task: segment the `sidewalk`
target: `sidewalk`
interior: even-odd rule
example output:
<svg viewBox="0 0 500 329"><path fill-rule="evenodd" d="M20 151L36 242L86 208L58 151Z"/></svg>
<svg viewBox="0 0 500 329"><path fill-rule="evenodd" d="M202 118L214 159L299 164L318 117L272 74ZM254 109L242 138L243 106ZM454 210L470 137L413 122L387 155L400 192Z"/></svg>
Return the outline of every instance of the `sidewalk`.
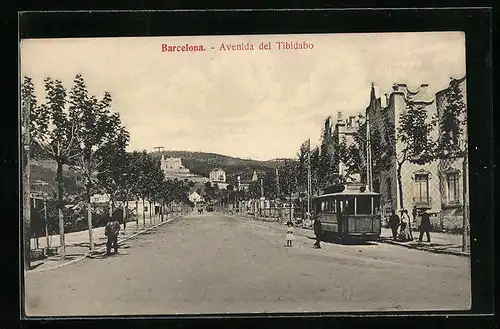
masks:
<svg viewBox="0 0 500 329"><path fill-rule="evenodd" d="M59 255L50 256L44 259L38 260L31 261L31 269L26 273L33 272L38 272L58 268L75 262L90 256L89 243L89 232L86 230L65 234L66 254L66 260L61 260ZM127 240L137 235L145 232L153 228L171 221L184 215L179 213L172 216L165 217L162 223L159 218L154 218L152 222L147 217L145 221L145 227L143 224L143 219L139 217L139 225L136 224L136 221L127 222L125 231L122 224L118 242L120 245ZM105 249L107 239L104 233L104 227L93 229L94 253L103 253ZM51 248L55 248L60 246L59 235L49 236L49 243ZM46 248L46 237L39 237L39 248ZM35 249L35 242L33 238L31 242L31 247Z"/></svg>
<svg viewBox="0 0 500 329"><path fill-rule="evenodd" d="M382 227L380 241L383 242L401 246L408 248L438 253L442 253L463 256L470 256L470 249L465 252L462 251L462 235L456 235L447 233L433 232L430 233L431 239L431 243L425 242L426 238L425 233L422 242L418 242L419 232L417 231L412 231L414 241L402 242L393 240L391 229Z"/></svg>
<svg viewBox="0 0 500 329"><path fill-rule="evenodd" d="M391 228L382 228L381 231L380 242L398 245L403 247L436 253L450 254L469 257L470 255L470 249L466 252L462 252L462 236L452 234L436 232L431 232L431 243L427 243L425 234L422 242L418 242L419 232L417 231L412 231L413 235L414 241L402 242L393 240ZM239 217L267 222L272 222L277 224L281 224L281 222L267 218L255 217L251 215L243 214L238 214ZM299 234L306 235L313 229L310 227L295 227L299 229Z"/></svg>

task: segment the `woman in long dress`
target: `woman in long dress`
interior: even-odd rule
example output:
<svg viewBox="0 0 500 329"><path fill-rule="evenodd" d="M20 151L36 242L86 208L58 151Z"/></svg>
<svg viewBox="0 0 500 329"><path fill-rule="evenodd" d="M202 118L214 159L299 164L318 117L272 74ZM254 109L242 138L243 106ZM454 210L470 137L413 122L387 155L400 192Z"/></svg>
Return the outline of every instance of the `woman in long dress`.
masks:
<svg viewBox="0 0 500 329"><path fill-rule="evenodd" d="M410 224L410 218L406 209L402 209L401 212L401 224L400 229L399 240L404 241L413 241L410 229L411 222Z"/></svg>

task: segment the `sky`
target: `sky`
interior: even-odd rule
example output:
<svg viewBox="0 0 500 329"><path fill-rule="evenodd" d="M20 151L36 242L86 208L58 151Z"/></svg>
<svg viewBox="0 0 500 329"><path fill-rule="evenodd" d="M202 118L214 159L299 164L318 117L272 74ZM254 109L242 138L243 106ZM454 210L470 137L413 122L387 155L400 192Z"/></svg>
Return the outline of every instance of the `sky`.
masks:
<svg viewBox="0 0 500 329"><path fill-rule="evenodd" d="M429 84L429 91L434 93L447 87L451 77L460 78L465 75L465 35L460 32L428 32L422 33L325 34L229 36L33 39L21 40L21 76L28 75L33 79L39 104L44 99L43 80L49 76L62 81L69 91L76 73L82 74L90 92L100 98L106 90L112 94L112 110L119 113L131 136L129 150L151 150L160 145L166 150L181 150L211 152L237 157L261 160L295 156L302 142L310 138L313 146L318 145L324 120L340 111L346 116L363 113L369 102L370 86L373 81L378 96L391 92L393 83L404 83L413 90L422 84ZM162 44L175 45L202 45L208 50L204 52L162 52ZM277 50L276 41L304 42L315 45L311 50ZM220 51L220 45L248 43L254 44L254 51ZM258 50L261 42L271 42L272 50Z"/></svg>

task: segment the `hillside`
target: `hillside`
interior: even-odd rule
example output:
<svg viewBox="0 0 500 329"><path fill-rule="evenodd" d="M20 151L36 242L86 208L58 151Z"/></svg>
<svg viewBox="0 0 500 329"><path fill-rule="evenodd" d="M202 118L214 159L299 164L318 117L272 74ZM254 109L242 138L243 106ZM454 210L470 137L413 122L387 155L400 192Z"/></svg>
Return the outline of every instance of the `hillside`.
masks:
<svg viewBox="0 0 500 329"><path fill-rule="evenodd" d="M41 187L35 184L39 181L49 183L52 187L48 187L44 191L48 193L55 189L56 185L56 174L57 166L55 161L49 160L31 160L31 167L30 180L31 182L32 190L35 191L41 190ZM66 166L63 166L63 177L65 192L72 195L76 195L82 192L83 188L79 182L78 175L74 170L70 169Z"/></svg>
<svg viewBox="0 0 500 329"><path fill-rule="evenodd" d="M208 178L210 172L215 168L222 168L226 173L228 182L235 184L236 176L240 175L242 180L250 180L252 177L253 171L262 172L275 168L275 163L272 161L261 161L245 159L212 153L181 151L164 151L163 154L167 157L180 157L185 167L190 169L191 172ZM159 152L154 155L159 157Z"/></svg>
<svg viewBox="0 0 500 329"><path fill-rule="evenodd" d="M228 183L235 185L237 182L237 176L240 175L242 180L251 180L254 170L259 174L266 171L273 170L284 163L275 160L263 161L244 159L214 153L179 151L166 151L162 153L167 157L180 157L185 167L190 169L192 173L206 177L208 177L210 172L215 168L222 168L226 173L226 179ZM33 190L40 189L34 185L36 181L41 181L46 182L55 187L56 169L56 163L51 160L32 160L31 167L31 179ZM75 171L64 165L63 172L64 178L65 192L73 195L81 193L83 188L79 182L78 175ZM160 155L159 153L151 153L152 156L158 159ZM195 190L201 187L200 184L196 184Z"/></svg>

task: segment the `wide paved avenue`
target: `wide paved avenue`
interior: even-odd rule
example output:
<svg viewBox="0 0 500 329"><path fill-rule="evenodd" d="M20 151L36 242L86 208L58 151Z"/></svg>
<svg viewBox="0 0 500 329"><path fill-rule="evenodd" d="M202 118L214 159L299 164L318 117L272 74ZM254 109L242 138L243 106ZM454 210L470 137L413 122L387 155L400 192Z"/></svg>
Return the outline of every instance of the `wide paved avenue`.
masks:
<svg viewBox="0 0 500 329"><path fill-rule="evenodd" d="M58 269L26 275L27 316L61 315L118 315L214 313L288 312L384 311L407 310L449 310L470 308L469 258L450 255L435 254L382 243L350 245L323 243L323 249L313 249L313 238L296 234L293 248L285 248L285 226L275 223L268 223L213 213L197 214L193 213L128 241L117 255L86 260Z"/></svg>

